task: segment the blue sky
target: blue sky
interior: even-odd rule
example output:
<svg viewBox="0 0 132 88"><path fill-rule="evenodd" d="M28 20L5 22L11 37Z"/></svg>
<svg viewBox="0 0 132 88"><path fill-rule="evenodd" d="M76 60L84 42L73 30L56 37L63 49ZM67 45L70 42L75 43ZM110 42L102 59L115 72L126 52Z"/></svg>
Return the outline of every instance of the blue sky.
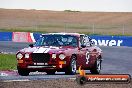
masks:
<svg viewBox="0 0 132 88"><path fill-rule="evenodd" d="M95 11L112 12L132 12L132 0L0 0L0 8L15 9L30 9L47 10L55 10L59 11L68 10L85 11Z"/></svg>

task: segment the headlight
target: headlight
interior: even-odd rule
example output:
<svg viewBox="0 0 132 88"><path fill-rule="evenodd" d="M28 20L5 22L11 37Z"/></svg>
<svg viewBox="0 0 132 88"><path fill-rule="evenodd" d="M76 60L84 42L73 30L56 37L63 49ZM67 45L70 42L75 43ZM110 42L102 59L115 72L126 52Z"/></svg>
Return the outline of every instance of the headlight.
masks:
<svg viewBox="0 0 132 88"><path fill-rule="evenodd" d="M55 59L56 58L56 54L52 54L52 58Z"/></svg>
<svg viewBox="0 0 132 88"><path fill-rule="evenodd" d="M26 53L25 56L25 58L29 58L29 54Z"/></svg>
<svg viewBox="0 0 132 88"><path fill-rule="evenodd" d="M62 61L66 56L64 54L60 54L59 57Z"/></svg>
<svg viewBox="0 0 132 88"><path fill-rule="evenodd" d="M24 56L20 53L18 53L16 57L19 59L20 59Z"/></svg>

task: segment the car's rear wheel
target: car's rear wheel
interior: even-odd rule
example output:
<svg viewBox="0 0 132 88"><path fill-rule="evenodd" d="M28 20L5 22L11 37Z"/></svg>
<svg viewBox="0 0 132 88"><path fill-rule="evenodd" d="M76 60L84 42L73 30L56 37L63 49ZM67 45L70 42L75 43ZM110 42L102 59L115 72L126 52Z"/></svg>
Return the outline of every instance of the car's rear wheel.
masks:
<svg viewBox="0 0 132 88"><path fill-rule="evenodd" d="M76 57L74 56L71 57L70 66L69 64L68 68L65 69L65 74L70 75L75 75L76 73L77 68Z"/></svg>
<svg viewBox="0 0 132 88"><path fill-rule="evenodd" d="M30 72L24 69L20 69L19 67L18 72L18 74L22 76L28 76Z"/></svg>
<svg viewBox="0 0 132 88"><path fill-rule="evenodd" d="M97 61L95 61L93 68L90 69L90 72L93 74L100 74L101 70L101 64L102 60L101 59L97 59Z"/></svg>

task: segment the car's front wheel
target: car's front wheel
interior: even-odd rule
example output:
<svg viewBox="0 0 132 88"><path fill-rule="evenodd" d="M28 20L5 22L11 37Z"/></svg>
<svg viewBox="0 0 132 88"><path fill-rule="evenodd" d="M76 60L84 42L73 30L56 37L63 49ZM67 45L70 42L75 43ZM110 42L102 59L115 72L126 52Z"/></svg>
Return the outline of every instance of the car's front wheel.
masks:
<svg viewBox="0 0 132 88"><path fill-rule="evenodd" d="M24 69L20 69L19 67L18 72L18 74L22 76L28 76L30 72Z"/></svg>
<svg viewBox="0 0 132 88"><path fill-rule="evenodd" d="M76 73L77 67L76 58L77 57L73 56L71 58L70 66L69 64L68 68L65 69L65 74L71 75L75 75Z"/></svg>
<svg viewBox="0 0 132 88"><path fill-rule="evenodd" d="M95 61L93 68L90 69L90 72L93 74L100 74L101 70L101 64L102 60L101 59L97 59L97 61Z"/></svg>

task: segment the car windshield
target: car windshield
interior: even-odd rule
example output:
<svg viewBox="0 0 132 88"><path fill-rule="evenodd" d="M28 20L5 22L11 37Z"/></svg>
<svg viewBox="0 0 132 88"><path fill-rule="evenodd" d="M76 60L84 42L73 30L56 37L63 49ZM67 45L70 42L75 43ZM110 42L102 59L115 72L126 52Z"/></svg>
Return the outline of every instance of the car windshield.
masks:
<svg viewBox="0 0 132 88"><path fill-rule="evenodd" d="M35 42L34 46L68 46L77 47L77 45L78 45L76 36L68 35L44 35L39 39L38 39L36 43Z"/></svg>

